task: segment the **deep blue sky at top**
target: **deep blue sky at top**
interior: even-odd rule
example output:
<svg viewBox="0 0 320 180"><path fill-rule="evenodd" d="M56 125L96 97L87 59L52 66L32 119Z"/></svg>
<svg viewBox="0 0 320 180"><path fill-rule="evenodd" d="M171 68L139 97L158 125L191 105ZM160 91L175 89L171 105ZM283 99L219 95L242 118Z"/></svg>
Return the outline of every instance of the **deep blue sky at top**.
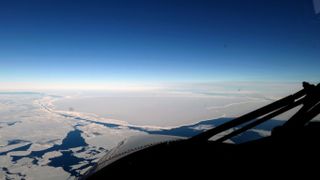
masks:
<svg viewBox="0 0 320 180"><path fill-rule="evenodd" d="M118 0L111 1L83 0L37 0L8 1L0 1L0 81L13 82L78 82L82 83L91 82L156 82L239 81L297 81L306 80L317 81L320 76L320 17L315 15L311 0L196 0L158 0L138 1L130 0L126 1Z"/></svg>

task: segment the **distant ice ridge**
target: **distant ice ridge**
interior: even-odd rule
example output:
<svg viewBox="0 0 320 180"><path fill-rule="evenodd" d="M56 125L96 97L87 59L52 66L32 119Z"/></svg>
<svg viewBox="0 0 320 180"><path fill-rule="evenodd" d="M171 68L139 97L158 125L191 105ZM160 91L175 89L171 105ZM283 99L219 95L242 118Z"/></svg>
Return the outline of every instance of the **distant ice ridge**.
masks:
<svg viewBox="0 0 320 180"><path fill-rule="evenodd" d="M138 94L135 96L134 94L126 95L128 94L97 96L70 96L67 98L60 98L51 103L54 104L53 108L57 110L62 110L66 111L70 109L82 112L89 112L108 119L118 119L132 125L155 127L175 127L187 124L193 124L203 120L216 118L224 116L229 117L235 117L259 107L263 106L273 101L264 97L255 97L254 93L251 97L247 96L223 95L177 93L160 93L155 95L151 94L146 94L145 96Z"/></svg>
<svg viewBox="0 0 320 180"><path fill-rule="evenodd" d="M88 113L73 111L67 111L59 110L54 107L54 101L55 101L61 98L61 97L55 98L57 97L47 96L45 97L35 101L37 103L44 109L50 112L63 117L68 118L82 122L87 122L105 126L107 127L116 128L114 127L121 128L128 127L132 129L139 130L154 130L169 129L169 127L165 127L153 126L149 125L141 126L132 125L125 121L113 119L109 118L101 117L93 113Z"/></svg>

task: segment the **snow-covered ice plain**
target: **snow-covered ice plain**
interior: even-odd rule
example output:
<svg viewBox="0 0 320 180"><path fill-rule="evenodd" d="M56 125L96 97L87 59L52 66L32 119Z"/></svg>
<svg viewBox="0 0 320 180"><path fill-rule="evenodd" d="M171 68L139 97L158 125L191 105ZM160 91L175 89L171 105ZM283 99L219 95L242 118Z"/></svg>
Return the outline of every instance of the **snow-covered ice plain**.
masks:
<svg viewBox="0 0 320 180"><path fill-rule="evenodd" d="M273 101L272 99L243 96L192 95L188 94L171 96L167 94L159 96L154 94L145 96L134 95L118 96L79 94L75 93L71 95L50 95L50 93L32 93L28 92L12 93L1 92L0 97L0 179L70 179L79 176L87 170L107 152L123 140L136 135L164 135L189 137L225 122L233 117L257 108ZM281 124L283 122L274 120L231 140L231 142L240 142L252 138L257 138L268 135L273 126Z"/></svg>

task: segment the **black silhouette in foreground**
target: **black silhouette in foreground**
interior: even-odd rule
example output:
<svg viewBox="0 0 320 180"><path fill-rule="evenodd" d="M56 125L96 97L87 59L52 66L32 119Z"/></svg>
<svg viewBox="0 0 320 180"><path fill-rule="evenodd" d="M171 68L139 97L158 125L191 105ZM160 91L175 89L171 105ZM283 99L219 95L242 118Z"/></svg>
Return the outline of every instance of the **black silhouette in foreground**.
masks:
<svg viewBox="0 0 320 180"><path fill-rule="evenodd" d="M144 179L149 179L163 177L177 177L181 178L196 177L209 179L234 177L243 178L276 178L280 175L290 177L298 175L303 175L303 177L315 175L318 176L320 159L320 122L310 121L320 113L320 83L317 86L304 82L302 90L266 106L216 127L193 137L192 138L166 142L148 146L135 151L127 151L121 154L111 163L112 158L102 158L97 165L88 171L82 179L111 179L124 177ZM282 125L273 129L271 135L260 139L238 144L227 143L226 141L235 136L296 107L300 109L291 118ZM215 140L208 140L215 136Z"/></svg>

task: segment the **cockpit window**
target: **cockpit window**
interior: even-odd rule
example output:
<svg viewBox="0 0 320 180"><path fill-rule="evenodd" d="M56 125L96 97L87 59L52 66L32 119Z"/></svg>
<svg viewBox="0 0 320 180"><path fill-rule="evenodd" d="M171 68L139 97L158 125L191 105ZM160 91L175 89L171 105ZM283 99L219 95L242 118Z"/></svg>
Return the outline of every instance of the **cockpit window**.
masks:
<svg viewBox="0 0 320 180"><path fill-rule="evenodd" d="M318 86L320 74L320 0L107 0L7 0L0 3L0 179L70 179L81 177L99 162L107 163L159 143L164 144L187 139L221 141L229 146L242 144L272 135L274 128L283 125L297 113L304 104L298 104L293 110L271 115L285 106L278 107L261 113L261 116L255 116L238 119L244 115L262 108L302 89L301 83ZM287 126L292 127L302 125L295 117ZM310 125L309 118L315 111L307 107L309 113L306 124ZM318 116L313 118L312 123L320 120Z"/></svg>

